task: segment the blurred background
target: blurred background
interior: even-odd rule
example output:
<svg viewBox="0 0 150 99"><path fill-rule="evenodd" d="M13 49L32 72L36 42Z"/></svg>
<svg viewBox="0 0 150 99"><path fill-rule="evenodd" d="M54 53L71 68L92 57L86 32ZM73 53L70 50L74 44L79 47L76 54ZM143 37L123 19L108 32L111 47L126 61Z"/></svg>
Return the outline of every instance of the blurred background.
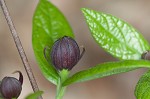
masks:
<svg viewBox="0 0 150 99"><path fill-rule="evenodd" d="M149 12L150 6L150 0L51 0L51 2L55 4L64 14L68 20L74 32L76 37L76 41L77 41L79 45L83 45L86 49L86 53L77 65L73 68L72 73L94 66L99 63L110 61L115 61L117 60L107 53L95 43L90 34L90 33L80 9L84 7L93 9L94 10L100 11L114 15L126 21L131 24L140 31L150 43L149 34L150 28L150 10ZM133 71L117 75L107 77L86 82L82 83L79 83L69 86L65 95L63 99L123 99L135 99L134 93L134 89L136 84L138 80L145 70L146 69L140 69ZM39 0L6 0L6 2L19 35L28 58L29 62L32 67L35 77L39 86L40 90L44 91L43 98L46 99L55 99L55 86L46 80L41 73L38 66L34 56L31 40L32 32L32 17L36 6ZM33 92L19 55L16 48L13 40L11 36L10 31L6 22L3 14L0 9L0 79L6 76L18 77L18 74L12 74L13 71L19 70L23 73L24 79L23 90L19 98L20 99L24 99L25 96Z"/></svg>

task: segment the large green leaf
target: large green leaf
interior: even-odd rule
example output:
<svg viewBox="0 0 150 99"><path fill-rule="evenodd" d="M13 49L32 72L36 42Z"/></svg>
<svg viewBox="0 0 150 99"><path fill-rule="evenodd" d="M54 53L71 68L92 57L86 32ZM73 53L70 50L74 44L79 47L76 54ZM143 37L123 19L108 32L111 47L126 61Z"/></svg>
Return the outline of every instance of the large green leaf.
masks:
<svg viewBox="0 0 150 99"><path fill-rule="evenodd" d="M97 12L93 10L88 10L90 9L83 8L82 11L86 19L86 20L91 32L92 32L92 35L98 44L108 52L112 55L120 59L139 59L141 58L141 54L147 50L149 50L150 48L149 44L148 43L139 32L136 31L132 26L125 22L120 19L108 14L100 13L102 12Z"/></svg>
<svg viewBox="0 0 150 99"><path fill-rule="evenodd" d="M56 71L53 66L52 66L50 62L48 63L45 58L43 52L44 49L47 45L50 49L51 48L54 42L59 38L65 36L69 36L73 37L73 33L68 23L62 13L52 4L47 0L40 0L36 9L35 14L34 12L33 23L33 29L32 40L34 52L37 60L39 64L41 70L45 77L50 81L55 84L57 84L58 75ZM48 50L48 52L46 56L49 58L50 50Z"/></svg>
<svg viewBox="0 0 150 99"><path fill-rule="evenodd" d="M141 60L123 60L125 61L114 62L110 62L97 65L89 69L81 71L75 74L66 80L63 84L64 86L74 83L87 81L95 79L104 77L112 75L121 73L130 71L138 68L145 67L150 68L150 63L149 61Z"/></svg>
<svg viewBox="0 0 150 99"><path fill-rule="evenodd" d="M139 99L150 99L150 71L147 72L142 76L138 82L137 86L136 84L135 94L136 98Z"/></svg>

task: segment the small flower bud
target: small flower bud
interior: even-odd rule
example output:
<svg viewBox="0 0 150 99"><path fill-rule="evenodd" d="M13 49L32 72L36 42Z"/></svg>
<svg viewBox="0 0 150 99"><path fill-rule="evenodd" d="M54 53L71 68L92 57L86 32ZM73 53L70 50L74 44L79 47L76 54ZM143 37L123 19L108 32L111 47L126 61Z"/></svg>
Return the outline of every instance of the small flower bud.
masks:
<svg viewBox="0 0 150 99"><path fill-rule="evenodd" d="M146 60L150 60L150 51L146 51L146 52L142 54L141 58Z"/></svg>
<svg viewBox="0 0 150 99"><path fill-rule="evenodd" d="M57 40L54 44L52 48L51 55L52 64L54 65L57 70L68 69L66 70L71 70L78 62L82 56L85 50L83 49L82 53L80 55L80 50L78 46L78 45L74 39L70 37L65 36Z"/></svg>
<svg viewBox="0 0 150 99"><path fill-rule="evenodd" d="M3 78L1 83L0 86L0 91L3 98L6 99L18 98L21 92L22 88L22 82L21 82L23 79L23 77L20 71L19 73L20 75L19 80L13 77L5 77Z"/></svg>

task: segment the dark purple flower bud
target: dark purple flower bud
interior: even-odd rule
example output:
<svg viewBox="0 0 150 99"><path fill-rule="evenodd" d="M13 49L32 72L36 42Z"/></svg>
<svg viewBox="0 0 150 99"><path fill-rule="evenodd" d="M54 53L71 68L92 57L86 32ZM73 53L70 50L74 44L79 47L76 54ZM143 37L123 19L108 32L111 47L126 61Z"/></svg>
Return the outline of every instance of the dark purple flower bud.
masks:
<svg viewBox="0 0 150 99"><path fill-rule="evenodd" d="M22 88L23 78L22 73L18 71L16 72L19 72L20 78L19 76L19 80L13 77L5 77L3 78L1 83L0 86L0 91L3 98L6 99L18 98L21 92Z"/></svg>
<svg viewBox="0 0 150 99"><path fill-rule="evenodd" d="M84 48L82 52L80 55L80 50L78 46L78 45L74 39L70 37L65 36L57 40L54 44L52 48L51 55L52 64L54 65L57 70L68 69L66 70L71 70L78 62L83 55L85 50Z"/></svg>

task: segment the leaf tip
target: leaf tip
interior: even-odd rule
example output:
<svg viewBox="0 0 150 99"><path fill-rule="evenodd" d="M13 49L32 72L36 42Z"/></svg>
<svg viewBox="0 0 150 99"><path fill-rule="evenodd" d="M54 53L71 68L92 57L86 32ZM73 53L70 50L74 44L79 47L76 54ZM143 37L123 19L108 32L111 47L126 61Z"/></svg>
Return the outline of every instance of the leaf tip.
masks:
<svg viewBox="0 0 150 99"><path fill-rule="evenodd" d="M86 8L81 8L81 10L83 13L85 9L86 11Z"/></svg>
<svg viewBox="0 0 150 99"><path fill-rule="evenodd" d="M87 9L88 8L81 8L82 13L85 14L85 13Z"/></svg>
<svg viewBox="0 0 150 99"><path fill-rule="evenodd" d="M36 92L28 95L25 99L36 99L44 93L43 91L36 91Z"/></svg>

